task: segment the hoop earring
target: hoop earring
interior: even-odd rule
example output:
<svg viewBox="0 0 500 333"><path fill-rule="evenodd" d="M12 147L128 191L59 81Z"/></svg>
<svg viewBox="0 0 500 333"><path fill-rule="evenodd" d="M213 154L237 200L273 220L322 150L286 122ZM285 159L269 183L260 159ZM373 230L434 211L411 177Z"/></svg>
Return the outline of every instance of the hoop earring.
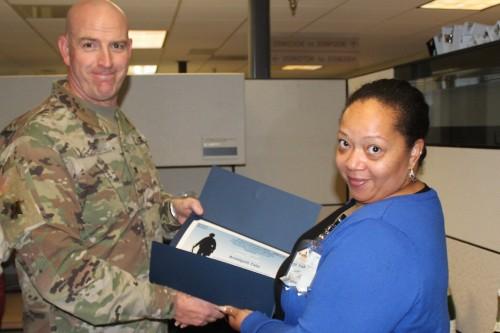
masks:
<svg viewBox="0 0 500 333"><path fill-rule="evenodd" d="M412 167L409 172L409 175L408 175L411 182L414 183L417 181L417 178L413 169Z"/></svg>

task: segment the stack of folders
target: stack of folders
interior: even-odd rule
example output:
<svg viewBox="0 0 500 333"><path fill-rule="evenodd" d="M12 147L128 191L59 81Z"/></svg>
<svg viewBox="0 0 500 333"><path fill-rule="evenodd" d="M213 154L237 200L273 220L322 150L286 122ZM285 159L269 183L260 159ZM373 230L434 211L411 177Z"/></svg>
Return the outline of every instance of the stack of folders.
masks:
<svg viewBox="0 0 500 333"><path fill-rule="evenodd" d="M472 22L466 22L461 25L443 26L438 34L437 34L427 42L427 47L430 55L433 56L444 54L449 52L467 48L474 46L496 41L500 39L500 20L493 25L488 25Z"/></svg>

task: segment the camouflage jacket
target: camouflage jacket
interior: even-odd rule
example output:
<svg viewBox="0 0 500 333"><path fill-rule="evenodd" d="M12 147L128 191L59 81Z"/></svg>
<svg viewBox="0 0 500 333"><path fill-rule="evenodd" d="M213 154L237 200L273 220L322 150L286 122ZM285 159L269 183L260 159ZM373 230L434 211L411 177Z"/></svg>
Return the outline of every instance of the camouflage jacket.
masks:
<svg viewBox="0 0 500 333"><path fill-rule="evenodd" d="M103 117L85 108L64 89L62 81L54 84L51 96L35 109L19 117L0 133L0 176L5 183L0 201L0 220L7 244L16 253L16 264L23 296L25 332L167 332L166 320L173 316L173 302L174 290L151 284L148 279L151 242L168 236L178 228L168 208L170 196L161 190L156 171L146 142L120 110L115 111L115 127L104 126Z"/></svg>

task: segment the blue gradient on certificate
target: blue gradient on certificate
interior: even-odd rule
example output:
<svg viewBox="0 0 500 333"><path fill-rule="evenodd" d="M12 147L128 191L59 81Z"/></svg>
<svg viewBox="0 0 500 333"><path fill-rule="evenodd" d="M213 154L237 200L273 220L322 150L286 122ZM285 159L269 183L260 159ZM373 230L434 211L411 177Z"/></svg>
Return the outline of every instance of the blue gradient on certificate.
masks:
<svg viewBox="0 0 500 333"><path fill-rule="evenodd" d="M176 246L177 248L210 258L224 262L261 274L274 278L282 262L288 257L288 253L282 251L237 233L205 220L199 219L191 222L179 241Z"/></svg>

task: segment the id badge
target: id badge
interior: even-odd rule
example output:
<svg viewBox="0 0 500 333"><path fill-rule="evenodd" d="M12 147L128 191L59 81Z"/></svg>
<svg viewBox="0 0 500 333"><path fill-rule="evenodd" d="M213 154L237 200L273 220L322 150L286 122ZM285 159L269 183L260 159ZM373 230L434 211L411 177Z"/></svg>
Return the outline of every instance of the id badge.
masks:
<svg viewBox="0 0 500 333"><path fill-rule="evenodd" d="M286 275L280 278L287 287L292 288L290 287L296 288L299 294L307 293L310 289L310 287L315 276L321 255L312 248L308 247L295 253L295 256Z"/></svg>

